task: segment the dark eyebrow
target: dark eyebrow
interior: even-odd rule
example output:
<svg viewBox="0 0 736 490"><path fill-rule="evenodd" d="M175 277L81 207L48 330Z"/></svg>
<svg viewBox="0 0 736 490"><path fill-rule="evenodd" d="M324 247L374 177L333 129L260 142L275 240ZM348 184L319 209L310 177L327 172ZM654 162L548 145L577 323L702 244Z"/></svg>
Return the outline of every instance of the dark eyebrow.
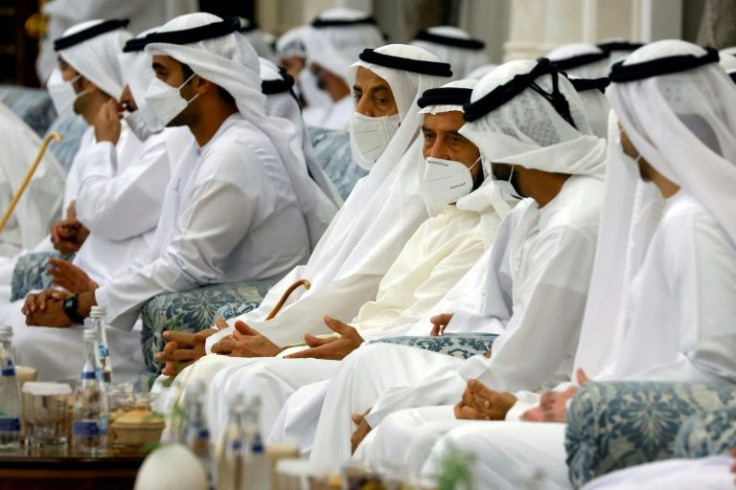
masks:
<svg viewBox="0 0 736 490"><path fill-rule="evenodd" d="M435 131L430 128L429 128L424 125L421 128L423 132L433 132Z"/></svg>
<svg viewBox="0 0 736 490"><path fill-rule="evenodd" d="M362 92L362 88L356 85L353 86L353 91L358 92L358 91Z"/></svg>
<svg viewBox="0 0 736 490"><path fill-rule="evenodd" d="M166 70L166 67L163 65L157 62L153 62L152 65L152 69L155 70Z"/></svg>
<svg viewBox="0 0 736 490"><path fill-rule="evenodd" d="M387 85L383 84L378 84L380 85L375 85L370 87L369 91L371 92L384 91L390 91L391 89Z"/></svg>

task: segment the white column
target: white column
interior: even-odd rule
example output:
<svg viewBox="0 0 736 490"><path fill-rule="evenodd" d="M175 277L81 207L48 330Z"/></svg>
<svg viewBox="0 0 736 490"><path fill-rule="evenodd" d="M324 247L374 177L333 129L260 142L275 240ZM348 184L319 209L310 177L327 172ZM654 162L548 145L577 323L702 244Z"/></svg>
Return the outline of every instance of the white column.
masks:
<svg viewBox="0 0 736 490"><path fill-rule="evenodd" d="M546 0L511 0L509 40L504 44L505 61L521 59L537 58L543 54L539 46L544 42L545 20L544 22Z"/></svg>
<svg viewBox="0 0 736 490"><path fill-rule="evenodd" d="M544 24L544 40L540 48L544 54L562 45L581 42L583 38L583 0L545 0L546 6Z"/></svg>
<svg viewBox="0 0 736 490"><path fill-rule="evenodd" d="M682 39L683 8L683 0L640 0L641 7L640 14L640 37L642 41L648 42L665 39Z"/></svg>

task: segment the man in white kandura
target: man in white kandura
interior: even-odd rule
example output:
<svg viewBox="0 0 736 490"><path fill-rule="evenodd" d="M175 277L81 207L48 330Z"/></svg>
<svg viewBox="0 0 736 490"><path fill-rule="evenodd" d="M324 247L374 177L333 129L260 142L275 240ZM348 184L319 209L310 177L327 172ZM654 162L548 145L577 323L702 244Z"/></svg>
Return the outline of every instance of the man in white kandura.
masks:
<svg viewBox="0 0 736 490"><path fill-rule="evenodd" d="M297 267L268 292L258 309L230 320L231 326L240 321L246 323L276 344L285 346L303 341L304 333L319 334L332 332L324 323L325 314L340 319L353 319L361 306L375 298L379 283L408 240L427 216L420 185L422 168L421 140L417 138L422 117L411 108L423 91L440 85L451 73L449 65L437 62L437 58L420 48L403 45L389 45L363 54L350 72L356 96L355 128L360 130L350 143L354 154L366 153L360 157L374 166L369 174L358 182L306 264ZM235 329L220 321L221 333L214 328L189 337L176 332L165 332L163 337L170 341L156 359L167 363L163 374L176 375L175 362L185 366L205 355L205 341L208 354L217 341L234 333ZM208 383L217 371L229 362L225 356L208 356L181 374L176 384L183 385L182 379L199 378ZM265 320L292 283L300 279L310 280L311 289L294 292L278 315L270 320ZM258 342L260 338L242 339L243 343Z"/></svg>
<svg viewBox="0 0 736 490"><path fill-rule="evenodd" d="M353 110L348 72L350 67L364 49L372 49L384 45L385 41L373 18L363 12L346 8L334 8L321 13L311 24L303 39L306 49L306 65L304 70L309 71L314 75L317 88L330 96L331 104L322 114L307 112L305 117L306 125L336 130L347 130Z"/></svg>
<svg viewBox="0 0 736 490"><path fill-rule="evenodd" d="M475 81L461 80L437 89L427 90L418 102L423 118L423 153L426 158L423 195L431 217L420 226L381 281L376 299L365 304L348 326L331 318L328 323L341 337L333 339L307 338L310 348L289 354L286 359L256 359L237 362L214 377L208 396L208 409L211 430L215 438L223 432L229 399L221 394L240 392L260 395L264 408L260 426L267 435L273 421L286 400L297 388L329 379L343 358L367 340L404 334L458 282L493 242L502 218L509 211L509 205L493 182L489 160L482 161L477 147L457 132L463 124L462 104L468 101ZM234 349L240 348L234 340Z"/></svg>
<svg viewBox="0 0 736 490"><path fill-rule="evenodd" d="M462 394L468 378L479 377L493 386L517 389L540 390L568 377L586 300L598 232L605 166L605 142L593 135L581 102L569 81L544 60L508 62L486 76L474 90L461 133L476 143L497 169L502 163L511 167L515 189L526 198L507 216L491 252L485 285L478 293L486 296L479 316L462 310L432 318L436 332L483 332L499 334L488 358L479 354L465 361L453 357L406 346L371 344L347 357L330 384L318 424L310 458L317 465L329 468L347 461L351 452L351 435L358 423L354 446L387 415L404 408L441 405L455 401ZM388 457L400 463L402 456L399 443L396 451L376 450L376 465Z"/></svg>
<svg viewBox="0 0 736 490"><path fill-rule="evenodd" d="M45 311L29 315L29 323L63 326L71 325L69 314L85 317L94 304L105 306L109 325L125 330L132 327L143 304L158 293L185 290L212 283L263 279L280 276L308 257L310 234L326 224L311 200L319 189L308 176L303 158L292 150L291 141L296 137L295 128L285 120L265 116L265 97L261 93L258 56L236 30L236 23L208 14L191 14L173 20L146 38L146 50L153 55L153 66L157 74L144 96L161 122L171 126L188 126L194 137L165 194L163 211L158 226L158 254L152 262L92 291L80 294L73 309L54 298L47 301Z"/></svg>
<svg viewBox="0 0 736 490"><path fill-rule="evenodd" d="M59 216L62 204L66 176L64 170L49 147L10 219L0 235L0 287L9 286L11 279L7 274L12 273L12 267L1 267L7 262L15 263L14 256L28 252L38 245L42 240L47 241L48 229ZM4 213L8 208L13 197L17 193L41 146L42 140L23 120L4 104L0 102L0 145L3 149L3 157L0 163L0 213ZM0 293L0 298L5 298L5 303L10 296L9 287Z"/></svg>
<svg viewBox="0 0 736 490"><path fill-rule="evenodd" d="M682 41L659 41L639 49L612 70L609 97L620 124L611 123L612 135L620 131L621 146L611 145L605 204L594 273L575 365L588 373L578 372L578 380L637 380L736 383L736 363L732 354L736 349L736 305L732 299L736 286L736 223L732 211L736 202L732 190L736 182L736 94L729 79L717 65L717 53ZM477 422L454 430L438 441L422 472L427 476L434 474L451 444L478 455L473 469L480 487L512 488L520 475L536 467L543 488L570 488L564 445L567 407L578 388L567 383L542 396L524 392L502 397L515 403L507 413L509 403L493 407L500 398L493 385L469 387L458 408L473 418L505 418L507 422ZM653 484L646 488L684 488L675 486L658 487ZM675 468L664 465L663 470L674 473ZM632 475L639 480L642 469Z"/></svg>
<svg viewBox="0 0 736 490"><path fill-rule="evenodd" d="M423 48L437 55L440 60L451 64L456 79L471 78L470 73L476 69L490 63L489 57L485 50L486 46L482 40L473 38L468 32L453 26L435 26L420 31L409 44Z"/></svg>

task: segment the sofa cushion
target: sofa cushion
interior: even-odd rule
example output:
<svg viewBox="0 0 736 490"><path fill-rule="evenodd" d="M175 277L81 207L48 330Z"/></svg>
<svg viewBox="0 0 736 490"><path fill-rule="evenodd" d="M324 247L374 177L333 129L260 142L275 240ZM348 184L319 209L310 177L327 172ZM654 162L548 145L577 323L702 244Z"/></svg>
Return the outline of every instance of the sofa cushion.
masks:
<svg viewBox="0 0 736 490"><path fill-rule="evenodd" d="M28 293L32 291L45 289L51 286L52 277L47 273L49 259L51 257L69 260L73 260L73 255L62 257L60 253L54 251L50 252L39 252L31 253L20 256L13 270L11 282L11 301L16 301L25 298Z"/></svg>
<svg viewBox="0 0 736 490"><path fill-rule="evenodd" d="M348 132L309 127L308 130L317 160L327 175L336 186L342 198L346 199L359 179L368 174L365 170L360 167L353 161Z"/></svg>
<svg viewBox="0 0 736 490"><path fill-rule="evenodd" d="M736 447L736 406L731 406L719 410L693 415L684 422L679 431L675 444L675 458L698 458L728 453L731 449Z"/></svg>
<svg viewBox="0 0 736 490"><path fill-rule="evenodd" d="M155 373L159 373L162 366L153 360L153 355L161 351L165 343L161 334L166 330L176 330L190 332L197 332L213 326L219 312L230 305L237 305L237 311L241 313L252 310L258 306L270 287L275 284L276 280L264 280L264 281L218 284L187 291L158 295L146 303L142 312L143 329L141 339L146 368ZM224 313L230 316L231 310Z"/></svg>
<svg viewBox="0 0 736 490"><path fill-rule="evenodd" d="M466 359L475 355L484 354L489 351L497 335L493 334L473 334L453 335L449 334L444 336L407 336L391 337L375 340L370 343L388 343L418 348L452 356L462 359Z"/></svg>

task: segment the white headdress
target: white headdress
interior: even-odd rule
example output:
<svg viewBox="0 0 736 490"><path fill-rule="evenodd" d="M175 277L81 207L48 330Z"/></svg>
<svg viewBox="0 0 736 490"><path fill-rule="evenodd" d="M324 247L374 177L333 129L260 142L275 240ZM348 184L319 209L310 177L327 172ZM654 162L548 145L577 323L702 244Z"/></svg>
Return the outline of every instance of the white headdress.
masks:
<svg viewBox="0 0 736 490"><path fill-rule="evenodd" d="M409 44L423 48L437 56L440 60L451 64L456 78L474 78L469 75L473 70L490 62L490 58L485 50L485 43L479 39L475 39L467 32L454 26L436 26L420 31Z"/></svg>
<svg viewBox="0 0 736 490"><path fill-rule="evenodd" d="M66 30L61 38L54 40L54 47L61 57L79 73L96 85L99 89L117 100L121 97L124 86L122 71L118 60L118 56L127 40L131 38L132 34L124 29L128 22L127 20L90 20L76 25Z"/></svg>
<svg viewBox="0 0 736 490"><path fill-rule="evenodd" d="M583 78L598 78L607 76L609 67L609 58L607 53L600 48L591 44L580 43L578 44L571 44L562 46L550 52L546 56L555 66L558 70Z"/></svg>

